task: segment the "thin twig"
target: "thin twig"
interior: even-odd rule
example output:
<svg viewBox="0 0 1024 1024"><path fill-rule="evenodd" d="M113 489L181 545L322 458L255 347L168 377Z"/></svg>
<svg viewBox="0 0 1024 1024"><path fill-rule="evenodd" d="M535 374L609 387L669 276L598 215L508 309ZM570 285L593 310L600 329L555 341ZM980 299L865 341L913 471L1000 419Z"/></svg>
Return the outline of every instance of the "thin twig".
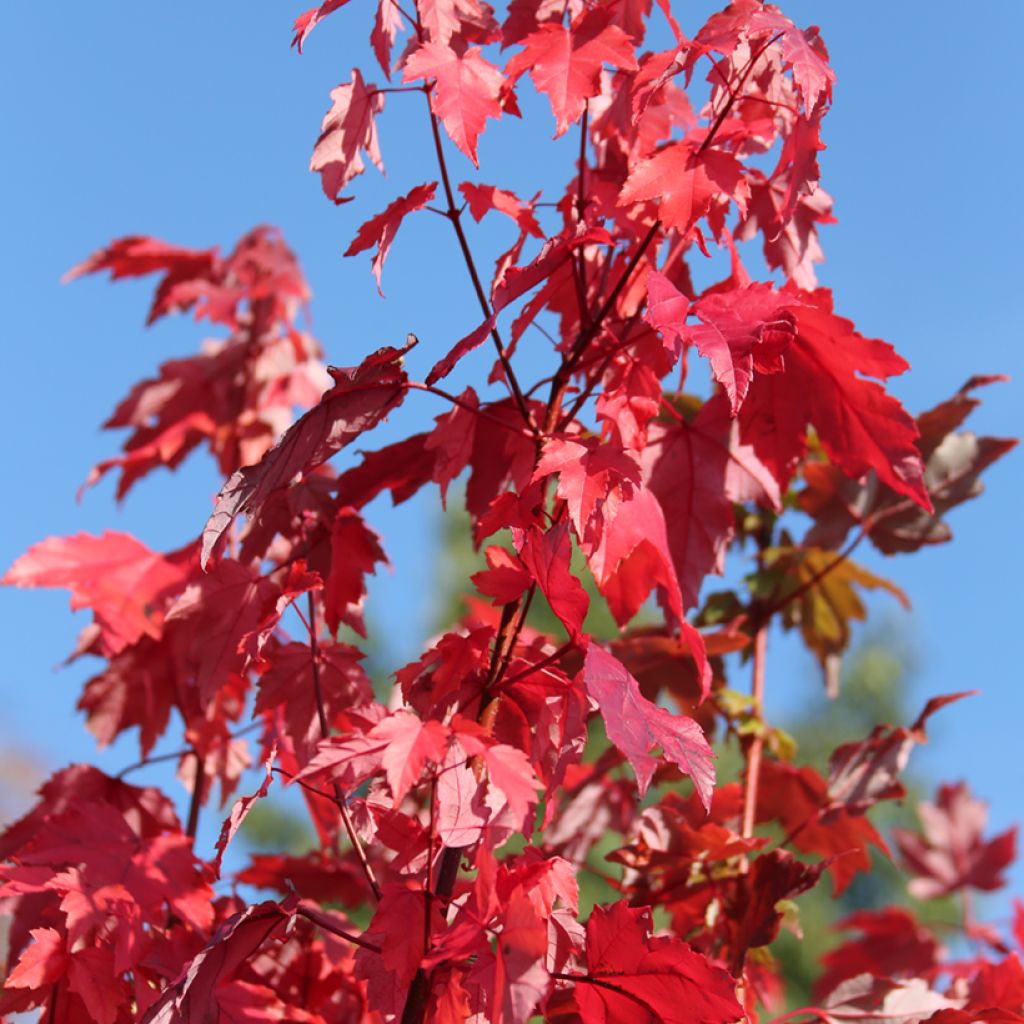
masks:
<svg viewBox="0 0 1024 1024"><path fill-rule="evenodd" d="M480 280L461 221L461 211L455 201L443 149L437 118L430 104L430 87L426 86L423 91L427 102L436 154L448 208L447 215L454 228L462 254L483 314L487 319L492 316L491 306ZM509 360L496 325L491 330L490 334L503 369L506 380L523 420L532 431L536 433L536 427Z"/></svg>

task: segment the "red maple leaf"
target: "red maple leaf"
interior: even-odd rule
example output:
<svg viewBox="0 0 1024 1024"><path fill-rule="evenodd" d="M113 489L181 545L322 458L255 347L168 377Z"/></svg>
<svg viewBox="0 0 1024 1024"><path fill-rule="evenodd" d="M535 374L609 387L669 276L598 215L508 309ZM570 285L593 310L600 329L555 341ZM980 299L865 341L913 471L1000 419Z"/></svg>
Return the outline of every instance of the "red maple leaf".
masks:
<svg viewBox="0 0 1024 1024"><path fill-rule="evenodd" d="M226 482L218 496L215 508L203 532L201 563L205 567L218 541L239 514L257 515L264 502L278 489L284 487L299 473L308 473L364 432L376 426L404 397L407 377L402 367L402 360L412 341L404 349L385 347L370 355L357 367L349 369L331 368L335 386L323 396L319 404L299 419L257 465L242 468Z"/></svg>
<svg viewBox="0 0 1024 1024"><path fill-rule="evenodd" d="M711 964L708 959L677 938L653 938L649 908L633 908L621 900L606 909L596 905L588 921L586 932L587 973L577 979L574 994L584 1024L642 1024L699 1021L703 1024L731 1024L745 1016L735 996L736 981L724 970Z"/></svg>
<svg viewBox="0 0 1024 1024"><path fill-rule="evenodd" d="M622 29L611 23L610 11L595 8L579 15L568 28L560 24L544 24L521 40L525 48L509 61L505 72L515 81L527 70L537 89L548 96L556 121L556 138L564 133L582 115L587 99L598 95L601 68L606 63L622 69L635 69L637 65L630 39Z"/></svg>
<svg viewBox="0 0 1024 1024"><path fill-rule="evenodd" d="M449 136L458 148L478 167L477 141L488 118L498 118L501 114L499 95L504 79L500 71L484 59L478 47L472 47L462 54L457 53L441 42L425 42L409 55L404 64L403 81L408 82L421 78L434 78L430 107L441 120Z"/></svg>
<svg viewBox="0 0 1024 1024"><path fill-rule="evenodd" d="M92 608L99 628L99 651L107 657L115 655L145 635L159 639L166 598L183 585L187 576L187 558L160 555L129 534L106 531L96 538L85 533L65 538L53 537L33 546L14 563L0 581L0 585L24 587L65 587L71 591L71 609Z"/></svg>
<svg viewBox="0 0 1024 1024"><path fill-rule="evenodd" d="M437 181L414 187L404 196L397 198L383 211L361 225L356 236L345 251L344 256L353 256L376 245L377 250L372 261L372 269L377 282L378 291L381 295L381 274L384 262L399 228L407 215L424 207L434 198Z"/></svg>
<svg viewBox="0 0 1024 1024"><path fill-rule="evenodd" d="M988 841L982 838L987 818L987 805L971 796L965 783L940 785L935 803L923 802L917 808L925 831L921 835L905 829L893 829L893 837L909 869L915 876L908 886L910 893L918 899L934 899L969 887L985 891L996 890L1006 884L1002 872L1014 860L1016 853L1016 828L1011 828Z"/></svg>
<svg viewBox="0 0 1024 1024"><path fill-rule="evenodd" d="M364 82L358 69L353 69L351 82L339 85L330 93L332 105L324 117L321 127L321 133L314 147L310 162L310 170L320 174L323 192L337 204L351 200L337 198L341 189L366 168L362 158L363 151L380 171L384 170L374 117L383 110L384 96L373 87Z"/></svg>
<svg viewBox="0 0 1024 1024"><path fill-rule="evenodd" d="M663 756L691 778L705 808L709 810L714 782L714 755L700 727L689 717L673 714L643 698L636 681L619 660L592 641L588 647L582 676L587 691L599 706L609 739L626 755L636 774L640 794L647 789L659 760L650 752L660 746Z"/></svg>

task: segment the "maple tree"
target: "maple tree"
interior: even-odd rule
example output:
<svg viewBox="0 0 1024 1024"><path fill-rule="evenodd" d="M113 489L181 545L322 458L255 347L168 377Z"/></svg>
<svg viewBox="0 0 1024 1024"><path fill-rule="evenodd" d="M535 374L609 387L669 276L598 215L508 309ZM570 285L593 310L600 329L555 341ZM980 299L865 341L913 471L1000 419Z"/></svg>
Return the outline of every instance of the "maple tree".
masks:
<svg viewBox="0 0 1024 1024"><path fill-rule="evenodd" d="M985 376L914 420L884 385L909 367L886 342L862 336L817 283L818 227L833 220L816 159L835 81L823 39L762 0L736 0L687 37L666 2L513 0L502 16L482 0L379 0L369 44L387 86L355 69L333 92L310 163L329 199L347 204L366 165L385 166L377 126L387 102L423 102L437 172L365 219L345 255L371 251L376 285L405 218L433 213L455 236L478 312L470 333L427 354L413 334L347 368L327 367L301 316L311 295L293 253L275 229L255 228L227 255L129 236L97 252L67 275L160 276L147 321L187 311L225 332L193 357L169 361L122 400L105 426L130 431L120 453L94 467L87 484L117 471L117 496L206 446L226 479L205 528L166 554L123 532L41 540L6 571L6 585L70 589L73 608L93 611L72 656L103 659L77 705L100 745L137 728L141 760L115 778L79 763L46 781L37 805L0 835L0 906L11 920L0 1012L73 1022L339 1021L729 1024L739 1020L1024 1022L1024 905L1007 934L976 919L970 893L998 889L1015 852L1015 830L987 839L984 806L959 782L920 807L923 831L891 836L916 899L960 898L969 957L951 957L940 930L901 906L857 912L840 923L853 936L823 956L814 1005L790 1009L772 944L791 919L791 899L829 880L837 895L891 847L868 815L875 804L905 796L901 775L931 716L967 694L935 696L910 726L883 725L838 747L826 775L803 763L763 713L769 626L798 630L832 688L866 589L904 593L851 558L863 541L889 556L951 539L945 514L981 491L980 474L1015 443L962 430ZM462 477L470 532L485 565L465 581L464 614L376 689L365 667L367 578L388 560L367 505L387 491L396 504L434 483L444 504ZM550 107L555 137L578 131L578 158L559 197L523 199L502 184L452 180L450 143L479 170L481 135L520 115L519 98L531 85ZM278 785L301 793L318 843L308 854L256 854L235 871L228 856L248 814ZM184 826L170 796L122 777L153 763L157 741L181 735L179 774L188 796ZM373 450L368 436L395 409L426 391L447 404L431 427ZM466 229L496 211L518 231L486 283ZM297 17L293 42L300 52L321 20L348 18L347 0L330 0ZM197 826L217 784L225 816L215 852L195 849ZM717 248L729 257L729 276L698 290L690 270ZM526 334L545 338L548 372L522 380ZM580 880L600 876L618 895L581 915ZM709 593L705 581L747 555L754 568L732 589ZM743 755L738 779L716 777L715 734ZM494 364L457 395L442 382L476 365L489 342ZM739 246L758 238L769 275L755 281ZM711 380L700 396L685 389L702 360ZM617 625L612 638L592 627L598 603ZM749 671L749 699L728 683ZM234 798L254 763L260 781ZM529 614L546 605L551 629Z"/></svg>

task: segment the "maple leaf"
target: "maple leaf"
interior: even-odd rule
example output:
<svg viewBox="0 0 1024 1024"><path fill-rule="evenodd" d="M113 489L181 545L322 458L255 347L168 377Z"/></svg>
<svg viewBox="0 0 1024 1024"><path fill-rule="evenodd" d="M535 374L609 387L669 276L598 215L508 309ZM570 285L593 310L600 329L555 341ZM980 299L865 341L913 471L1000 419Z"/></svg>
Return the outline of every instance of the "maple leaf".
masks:
<svg viewBox="0 0 1024 1024"><path fill-rule="evenodd" d="M175 246L147 236L126 236L97 251L65 273L61 282L66 283L88 274L110 269L112 280L129 277L143 276L164 270L164 276L158 286L147 319L148 325L172 311L188 309L198 297L194 290L184 287L195 281L213 281L221 273L221 262L215 249L197 250Z"/></svg>
<svg viewBox="0 0 1024 1024"><path fill-rule="evenodd" d="M606 63L622 69L637 68L632 42L622 29L612 23L609 11L594 8L577 16L568 28L554 24L544 24L521 40L525 48L510 59L505 72L514 81L528 70L536 89L548 96L556 122L555 138L561 136L582 115L587 99L599 95L601 67Z"/></svg>
<svg viewBox="0 0 1024 1024"><path fill-rule="evenodd" d="M895 584L871 573L847 557L817 548L774 548L767 552L764 564L771 579L782 587L775 600L785 604L783 619L788 628L798 624L804 643L817 657L825 673L826 688L830 694L837 693L839 684L839 657L850 643L850 621L866 619L866 609L855 588L882 589L893 595L906 610L910 607L907 597Z"/></svg>
<svg viewBox="0 0 1024 1024"><path fill-rule="evenodd" d="M923 463L916 445L918 429L903 407L876 382L904 371L908 366L887 343L858 335L851 322L833 314L830 294L822 290L811 294L800 294L801 304L788 307L796 321L797 335L785 352L785 372L755 377L740 415L742 435L785 488L792 476L793 469L806 450L806 425L812 422L829 457L849 477L857 479L873 468L882 482L930 512L931 503L923 482Z"/></svg>
<svg viewBox="0 0 1024 1024"><path fill-rule="evenodd" d="M972 691L931 698L910 728L877 727L861 742L844 744L834 750L829 761L828 792L833 803L857 811L863 811L882 799L900 799L906 794L899 777L906 765L913 747L927 741L925 726L931 715L948 704L977 693Z"/></svg>
<svg viewBox="0 0 1024 1024"><path fill-rule="evenodd" d="M442 43L430 41L422 44L406 58L403 74L403 83L422 78L434 78L430 107L441 120L449 136L458 148L478 167L477 141L488 118L498 118L501 114L499 95L504 79L500 71L484 59L478 47L472 47L460 55Z"/></svg>
<svg viewBox="0 0 1024 1024"><path fill-rule="evenodd" d="M297 899L291 898L282 902L268 901L249 907L222 923L208 943L189 963L177 981L166 989L141 1018L141 1024L203 1024L216 1017L217 998L215 990L219 982L226 979L291 919Z"/></svg>
<svg viewBox="0 0 1024 1024"><path fill-rule="evenodd" d="M734 155L717 149L700 150L698 140L689 138L671 143L651 156L642 160L632 168L618 198L619 205L630 205L649 200L658 200L658 216L666 227L675 228L685 235L710 209L713 202L730 199L736 203L741 213L745 212L749 189L745 179L743 166Z"/></svg>
<svg viewBox="0 0 1024 1024"><path fill-rule="evenodd" d="M310 162L310 171L320 173L323 192L337 204L351 200L337 198L342 188L366 169L360 153L364 152L383 174L383 165L374 117L383 110L384 96L372 86L365 83L358 69L353 69L350 82L339 85L330 94L332 105L323 118L320 135L314 147Z"/></svg>
<svg viewBox="0 0 1024 1024"><path fill-rule="evenodd" d="M965 783L941 785L935 803L923 802L918 805L918 813L924 829L923 835L904 829L893 829L893 837L913 877L907 888L916 899L935 899L968 887L991 892L1006 884L1001 872L1014 860L1016 852L1016 828L1011 828L986 842L982 837L987 817L986 805L971 796Z"/></svg>
<svg viewBox="0 0 1024 1024"><path fill-rule="evenodd" d="M567 523L563 523L543 532L536 528L527 532L518 546L521 559L547 600L552 610L564 626L573 640L578 639L589 605L589 598L578 578L571 573L570 564L572 547Z"/></svg>
<svg viewBox="0 0 1024 1024"><path fill-rule="evenodd" d="M739 444L730 423L728 406L721 395L706 401L691 422L677 421L669 425L656 423L648 430L648 442L641 455L644 482L656 497L664 513L668 544L686 608L697 604L701 585L707 573L723 573L726 551L734 533L733 501L756 500L769 507L781 508L775 481L749 448Z"/></svg>
<svg viewBox="0 0 1024 1024"><path fill-rule="evenodd" d="M487 213L493 210L504 214L514 221L522 233L544 239L544 233L537 222L533 209L533 203L523 203L513 192L494 186L463 182L457 187L468 204L469 213L479 223Z"/></svg>
<svg viewBox="0 0 1024 1024"><path fill-rule="evenodd" d="M782 368L781 357L795 334L794 317L783 308L792 300L774 291L769 285L755 284L727 291L718 291L705 294L689 309L687 300L665 276L653 271L648 278L649 308L644 318L664 335L684 343L694 344L701 355L709 360L715 379L722 385L729 399L732 416L737 414L749 388L755 368L762 372L776 372ZM688 326L685 322L687 315L694 315L703 322L700 326Z"/></svg>
<svg viewBox="0 0 1024 1024"><path fill-rule="evenodd" d="M296 755L303 764L310 758L317 743L322 736L317 699L317 690L313 676L313 656L309 644L292 643L274 646L263 654L259 687L253 713L260 714L279 707L283 709L285 731L294 745ZM317 643L317 663L320 693L329 723L342 711L372 702L373 691L365 671L359 663L364 655L358 648L342 643Z"/></svg>
<svg viewBox="0 0 1024 1024"><path fill-rule="evenodd" d="M485 551L485 558L489 569L476 573L470 578L482 593L492 598L497 605L504 605L517 600L532 582L533 576L516 555L496 545L491 545Z"/></svg>
<svg viewBox="0 0 1024 1024"><path fill-rule="evenodd" d="M632 908L623 900L606 909L596 905L588 921L586 932L587 974L577 976L574 996L586 1024L678 1024L698 1020L705 1024L731 1024L745 1016L735 996L735 981L726 971L711 964L707 958L679 939L651 937L652 925L649 908Z"/></svg>
<svg viewBox="0 0 1024 1024"><path fill-rule="evenodd" d="M915 978L903 981L863 974L841 982L822 1004L827 1013L833 1011L842 1019L857 1024L865 1024L882 1019L893 1024L916 1024L932 1017L936 1012L960 1007L965 1000L951 998L934 991L923 978Z"/></svg>
<svg viewBox="0 0 1024 1024"><path fill-rule="evenodd" d="M105 531L97 537L82 533L68 538L52 537L32 547L16 561L0 580L0 584L22 587L67 587L71 592L71 607L74 612L87 607L93 610L99 629L100 652L109 657L135 643L144 635L160 638L165 599L183 585L187 576L185 559L160 555L129 534Z"/></svg>
<svg viewBox="0 0 1024 1024"><path fill-rule="evenodd" d="M331 563L325 586L324 601L325 621L332 634L336 634L340 624L344 622L365 638L366 632L362 611L366 595L365 575L375 572L376 564L391 565L381 546L379 535L369 528L355 509L348 506L339 509L331 526Z"/></svg>
<svg viewBox="0 0 1024 1024"><path fill-rule="evenodd" d="M321 399L319 404L299 419L255 466L244 467L229 478L219 493L214 510L203 531L201 562L204 569L217 543L239 513L255 517L270 496L299 473L308 473L361 434L377 425L404 398L407 376L401 367L403 356L414 343L414 339L402 349L385 347L370 355L356 368L330 368L335 384Z"/></svg>
<svg viewBox="0 0 1024 1024"><path fill-rule="evenodd" d="M167 611L166 621L169 642L194 673L202 704L206 705L230 677L244 670L252 654L243 647L243 641L260 631L268 631L281 615L276 603L281 591L256 570L229 559L222 559L207 575L188 585Z"/></svg>
<svg viewBox="0 0 1024 1024"><path fill-rule="evenodd" d="M982 377L970 379L953 397L916 418L920 435L916 443L925 464L923 482L935 509L931 514L881 485L873 473L863 480L851 480L834 467L813 461L804 467L805 490L800 495L801 508L816 519L804 542L822 546L839 548L853 524L862 523L872 544L885 554L913 552L925 545L944 543L953 537L944 517L949 510L983 493L980 474L990 465L1016 446L1016 440L976 436L973 432L956 430L980 403L972 394L975 388L1006 379L1001 377Z"/></svg>
<svg viewBox="0 0 1024 1024"><path fill-rule="evenodd" d="M640 469L635 459L616 445L589 438L582 439L553 437L546 441L534 472L535 481L557 472L559 477L556 489L557 496L565 501L580 544L593 546L613 518L622 499L630 497L635 484L640 482Z"/></svg>
<svg viewBox="0 0 1024 1024"><path fill-rule="evenodd" d="M228 817L224 820L216 845L216 855L212 864L214 878L220 878L222 860L227 848L255 803L266 796L273 778L272 768L276 753L276 748L271 751L264 765L266 772L264 778L259 788L255 793L237 800L233 805Z"/></svg>
<svg viewBox="0 0 1024 1024"><path fill-rule="evenodd" d="M690 777L706 810L710 808L715 775L713 763L714 755L700 728L692 719L672 713L644 698L635 679L619 660L592 641L588 646L583 669L583 680L588 693L597 703L601 712L609 739L626 755L635 772L641 796L646 791L659 761L650 752L660 746L663 756Z"/></svg>
<svg viewBox="0 0 1024 1024"><path fill-rule="evenodd" d="M910 911L899 907L886 907L881 909L856 911L836 923L836 930L860 932L860 938L848 940L821 958L825 973L815 982L814 991L819 997L833 991L842 981L867 973L875 976L910 977L928 975L937 964L940 948L933 934L918 922Z"/></svg>
<svg viewBox="0 0 1024 1024"><path fill-rule="evenodd" d="M381 288L381 274L384 262L399 228L406 215L424 208L435 196L437 181L414 187L404 196L397 198L383 211L361 225L356 236L345 251L344 256L353 256L376 245L377 250L372 262L372 269L377 282L378 292L383 296Z"/></svg>
<svg viewBox="0 0 1024 1024"><path fill-rule="evenodd" d="M291 45L301 53L306 39L315 26L322 20L346 4L349 0L325 0L319 5L304 12L297 17L293 26L294 36Z"/></svg>
<svg viewBox="0 0 1024 1024"><path fill-rule="evenodd" d="M4 982L4 988L15 988L38 989L54 984L63 977L67 969L69 956L64 937L54 929L50 928L31 929L33 943L25 951Z"/></svg>
<svg viewBox="0 0 1024 1024"><path fill-rule="evenodd" d="M871 865L868 847L872 845L887 853L885 842L865 816L856 814L841 806L835 806L829 798L826 781L810 766L797 767L776 761L766 761L762 764L757 809L757 822L778 821L785 832L792 837L788 841L803 853L814 853L829 859L828 869L832 877L834 894L837 898L849 885L858 871L868 871Z"/></svg>
<svg viewBox="0 0 1024 1024"><path fill-rule="evenodd" d="M427 763L438 763L443 760L450 739L450 730L439 721L422 721L418 716L400 710L376 726L368 735L375 740L384 742L384 748L381 763L386 773L389 786L397 804L418 780Z"/></svg>

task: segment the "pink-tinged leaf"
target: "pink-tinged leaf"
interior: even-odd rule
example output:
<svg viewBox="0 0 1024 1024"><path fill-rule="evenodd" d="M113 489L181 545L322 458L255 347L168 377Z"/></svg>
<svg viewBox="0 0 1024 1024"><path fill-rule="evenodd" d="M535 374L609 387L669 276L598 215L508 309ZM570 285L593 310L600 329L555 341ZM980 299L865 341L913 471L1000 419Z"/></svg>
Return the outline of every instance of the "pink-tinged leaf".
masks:
<svg viewBox="0 0 1024 1024"><path fill-rule="evenodd" d="M57 983L67 971L69 956L64 937L52 928L31 929L32 942L22 954L16 965L4 981L4 988L20 988L36 990Z"/></svg>
<svg viewBox="0 0 1024 1024"><path fill-rule="evenodd" d="M885 484L930 512L932 507L923 479L924 464L917 446L918 428L901 404L876 382L903 372L908 366L887 343L859 335L851 322L832 313L830 293L820 290L812 294L800 293L801 304L788 307L796 321L797 335L785 352L785 372L756 376L740 413L741 433L785 489L806 449L807 425L811 423L831 460L848 476L856 480L872 469Z"/></svg>
<svg viewBox="0 0 1024 1024"><path fill-rule="evenodd" d="M374 727L369 734L370 739L384 742L382 761L395 802L399 803L412 786L417 783L427 763L438 764L444 759L451 734L449 728L438 721L420 719L417 715L403 711L399 711Z"/></svg>
<svg viewBox="0 0 1024 1024"><path fill-rule="evenodd" d="M167 988L142 1017L140 1024L204 1024L217 1018L215 989L220 981L229 979L240 966L291 919L295 901L291 898L281 903L270 901L248 907L223 923L206 946L192 959L176 982Z"/></svg>
<svg viewBox="0 0 1024 1024"><path fill-rule="evenodd" d="M736 980L678 938L652 937L651 909L630 907L623 900L606 909L596 905L588 921L586 932L586 972L575 985L575 998L585 1024L650 1024L654 1022L699 1022L703 1024L732 1024L747 1016L736 998Z"/></svg>
<svg viewBox="0 0 1024 1024"><path fill-rule="evenodd" d="M485 801L484 788L471 769L462 761L454 761L438 774L436 791L437 811L437 836L445 846L462 848L473 845L479 841L492 814Z"/></svg>
<svg viewBox="0 0 1024 1024"><path fill-rule="evenodd" d="M635 70L637 66L631 41L622 29L611 23L610 11L600 9L584 12L567 28L559 24L545 24L523 39L524 49L510 60L505 71L514 81L528 70L536 89L548 96L556 121L556 138L562 135L582 115L587 99L598 95L600 90L600 73L604 63L625 70Z"/></svg>
<svg viewBox="0 0 1024 1024"><path fill-rule="evenodd" d="M524 203L513 192L490 185L479 185L463 181L458 188L468 204L469 213L479 223L487 213L492 210L502 213L514 221L522 233L538 238L545 238L544 234L537 221L533 211L533 203Z"/></svg>
<svg viewBox="0 0 1024 1024"><path fill-rule="evenodd" d="M100 650L109 658L146 635L159 639L163 617L162 601L185 583L187 566L180 559L172 560L154 552L129 534L106 531L99 536L52 537L33 546L17 560L0 580L0 584L25 588L42 587L61 587L71 590L71 609L92 608L99 628Z"/></svg>
<svg viewBox="0 0 1024 1024"><path fill-rule="evenodd" d="M321 399L319 404L300 418L258 464L240 469L224 485L203 533L201 564L205 567L217 543L238 515L245 514L255 517L271 494L287 485L298 473L308 473L363 433L375 427L404 398L407 376L402 367L403 356L416 341L413 337L403 349L385 347L370 355L356 368L330 368L335 384Z"/></svg>
<svg viewBox="0 0 1024 1024"><path fill-rule="evenodd" d="M272 768L276 753L276 744L264 763L266 774L258 790L251 795L239 798L233 805L228 817L224 820L216 845L216 855L212 863L214 879L219 879L223 857L228 847L255 803L266 796L273 778Z"/></svg>
<svg viewBox="0 0 1024 1024"><path fill-rule="evenodd" d="M345 5L350 0L326 0L322 4L306 11L297 17L293 27L294 36L291 45L301 53L306 39L315 26L322 20Z"/></svg>
<svg viewBox="0 0 1024 1024"><path fill-rule="evenodd" d="M60 281L67 283L85 275L110 270L112 280L142 276L161 271L165 273L157 288L147 319L147 325L171 312L190 308L200 296L195 286L198 282L210 283L218 279L223 272L223 261L219 258L216 250L193 250L175 246L147 236L127 236L114 241L107 247L97 251L65 273Z"/></svg>
<svg viewBox="0 0 1024 1024"><path fill-rule="evenodd" d="M893 829L893 837L913 878L907 889L916 899L934 899L968 888L991 892L1007 884L1002 872L1015 860L1017 828L1011 828L990 840L982 839L987 817L987 806L972 796L964 783L940 786L935 803L923 802L917 806L923 828L923 835L904 829Z"/></svg>
<svg viewBox="0 0 1024 1024"><path fill-rule="evenodd" d="M359 513L351 507L342 507L338 512L331 527L331 564L324 591L325 620L332 634L336 634L341 623L347 624L365 638L366 632L363 617L363 607L367 591L365 579L366 575L375 573L377 564L390 565L381 545L379 535L367 526Z"/></svg>
<svg viewBox="0 0 1024 1024"><path fill-rule="evenodd" d="M648 273L647 284L647 307L643 318L656 330L660 333L669 351L678 358L682 345L688 340L686 322L689 315L690 300L661 272L653 270Z"/></svg>
<svg viewBox="0 0 1024 1024"><path fill-rule="evenodd" d="M583 678L588 694L598 703L610 741L628 758L635 772L641 796L645 792L660 761L669 760L690 777L705 809L709 809L715 777L713 761L715 756L699 726L690 718L674 714L644 698L635 679L615 657L592 641L588 647L583 670ZM651 751L660 746L662 757L652 756Z"/></svg>
<svg viewBox="0 0 1024 1024"><path fill-rule="evenodd" d="M570 570L572 547L568 524L564 522L545 531L533 528L525 534L518 546L520 557L556 615L574 641L578 639L589 607L589 598L580 581Z"/></svg>
<svg viewBox="0 0 1024 1024"><path fill-rule="evenodd" d="M542 788L528 757L522 750L507 744L498 744L483 748L482 757L486 765L490 784L498 789L505 797L512 812L521 824L526 821L537 801L537 790Z"/></svg>
<svg viewBox="0 0 1024 1024"><path fill-rule="evenodd" d="M734 201L741 213L745 212L749 189L744 174L744 167L734 155L714 148L701 152L695 140L687 139L670 144L650 157L639 162L631 171L619 196L619 205L629 205L645 201L658 201L658 215L664 225L687 234L700 218L708 213L713 203Z"/></svg>
<svg viewBox="0 0 1024 1024"><path fill-rule="evenodd" d="M434 198L437 182L431 182L414 188L404 196L393 201L386 209L363 224L345 252L344 256L353 256L376 245L377 249L372 261L372 269L377 282L378 292L383 295L381 288L381 274L384 262L400 226L407 215L423 208Z"/></svg>
<svg viewBox="0 0 1024 1024"><path fill-rule="evenodd" d="M458 148L478 167L477 142L488 118L498 118L501 114L499 95L504 79L500 71L484 59L478 47L471 47L463 54L458 54L442 43L428 41L419 47L405 60L403 82L431 78L435 80L431 96L431 108L441 120L449 136Z"/></svg>
<svg viewBox="0 0 1024 1024"><path fill-rule="evenodd" d="M315 145L310 162L310 170L320 174L323 192L337 204L350 200L337 198L341 190L354 178L365 170L362 153L366 154L382 173L383 165L374 117L383 110L384 96L364 82L358 69L353 69L351 82L339 85L331 93L331 107L323 119L320 135Z"/></svg>
<svg viewBox="0 0 1024 1024"><path fill-rule="evenodd" d="M534 473L535 481L557 472L559 476L556 493L567 505L570 517L581 545L594 545L613 518L621 501L629 498L640 481L640 468L634 457L615 444L594 439L552 437L545 442Z"/></svg>
<svg viewBox="0 0 1024 1024"><path fill-rule="evenodd" d="M837 77L828 64L828 54L815 26L802 31L776 9L754 11L749 14L747 24L748 31L775 35L781 33L780 44L784 63L792 69L793 79L804 100L805 110L809 113L815 110L823 96L826 103L831 102L831 88Z"/></svg>

